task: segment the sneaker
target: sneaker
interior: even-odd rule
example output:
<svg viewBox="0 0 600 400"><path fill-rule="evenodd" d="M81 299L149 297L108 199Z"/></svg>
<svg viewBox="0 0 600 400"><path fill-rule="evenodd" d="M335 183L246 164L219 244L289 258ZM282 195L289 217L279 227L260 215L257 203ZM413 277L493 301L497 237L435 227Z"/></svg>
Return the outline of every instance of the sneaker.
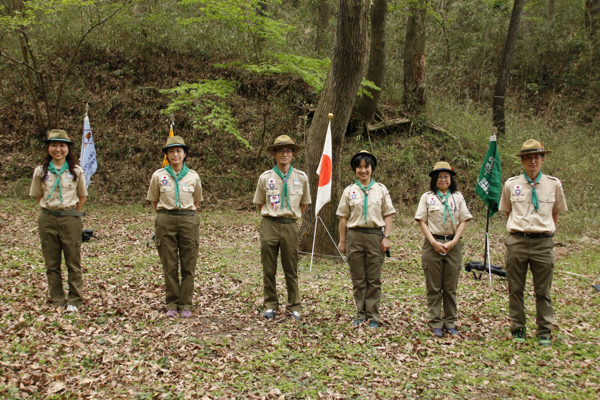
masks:
<svg viewBox="0 0 600 400"><path fill-rule="evenodd" d="M354 326L357 326L363 323L365 321L362 319L358 319L352 322L353 327Z"/></svg>
<svg viewBox="0 0 600 400"><path fill-rule="evenodd" d="M460 336L460 335L456 328L448 328L450 329L446 329L446 331L449 335L454 336Z"/></svg>
<svg viewBox="0 0 600 400"><path fill-rule="evenodd" d="M433 333L435 336L440 338L443 337L443 330L440 328L434 328L433 331Z"/></svg>
<svg viewBox="0 0 600 400"><path fill-rule="evenodd" d="M544 336L540 336L539 338L538 336L538 343L540 346L547 347L551 347L551 342L549 337Z"/></svg>
<svg viewBox="0 0 600 400"><path fill-rule="evenodd" d="M174 318L178 315L178 311L174 309L173 309L166 311L166 317L173 318Z"/></svg>
<svg viewBox="0 0 600 400"><path fill-rule="evenodd" d="M300 321L301 319L301 314L297 311L293 311L292 310L291 315L294 320Z"/></svg>
<svg viewBox="0 0 600 400"><path fill-rule="evenodd" d="M276 310L272 309L267 309L263 314L264 317L268 319L272 319L275 318Z"/></svg>
<svg viewBox="0 0 600 400"><path fill-rule="evenodd" d="M377 321L375 321L371 320L369 324L369 327L372 328L379 328L379 325Z"/></svg>
<svg viewBox="0 0 600 400"><path fill-rule="evenodd" d="M78 307L74 305L69 304L66 309L66 311L70 313L74 313L78 312Z"/></svg>
<svg viewBox="0 0 600 400"><path fill-rule="evenodd" d="M189 310L185 310L181 312L181 317L186 318L191 318L192 316L192 312Z"/></svg>
<svg viewBox="0 0 600 400"><path fill-rule="evenodd" d="M525 342L526 336L526 328L522 328L517 330L512 333L513 337L513 340L519 342Z"/></svg>

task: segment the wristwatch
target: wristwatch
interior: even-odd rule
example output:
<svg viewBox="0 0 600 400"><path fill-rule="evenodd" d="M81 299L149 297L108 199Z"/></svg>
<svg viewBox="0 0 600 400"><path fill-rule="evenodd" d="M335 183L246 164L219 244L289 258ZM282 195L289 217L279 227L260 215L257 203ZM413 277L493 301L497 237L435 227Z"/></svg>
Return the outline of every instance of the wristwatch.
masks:
<svg viewBox="0 0 600 400"><path fill-rule="evenodd" d="M384 238L388 238L389 240L390 236L391 235L385 235L385 233L383 234Z"/></svg>

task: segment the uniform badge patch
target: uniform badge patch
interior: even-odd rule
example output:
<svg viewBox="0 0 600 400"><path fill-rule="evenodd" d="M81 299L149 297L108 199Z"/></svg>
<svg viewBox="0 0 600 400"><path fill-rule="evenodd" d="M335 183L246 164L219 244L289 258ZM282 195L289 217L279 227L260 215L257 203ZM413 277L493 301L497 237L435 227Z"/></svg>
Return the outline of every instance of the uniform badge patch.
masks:
<svg viewBox="0 0 600 400"><path fill-rule="evenodd" d="M521 193L522 186L520 185L516 185L515 188L515 193L516 195L520 195Z"/></svg>
<svg viewBox="0 0 600 400"><path fill-rule="evenodd" d="M294 179L293 185L296 186L300 186L300 180L298 179Z"/></svg>
<svg viewBox="0 0 600 400"><path fill-rule="evenodd" d="M431 197L430 199L430 203L431 205L435 205L436 203L435 197Z"/></svg>
<svg viewBox="0 0 600 400"><path fill-rule="evenodd" d="M280 202L279 195L271 195L270 198L270 202L274 204L275 204Z"/></svg>
<svg viewBox="0 0 600 400"><path fill-rule="evenodd" d="M351 193L351 197L352 199L356 199L357 197L357 193L354 189Z"/></svg>
<svg viewBox="0 0 600 400"><path fill-rule="evenodd" d="M43 176L42 180L45 181L49 179L49 177L50 179L49 174L45 174L47 175Z"/></svg>
<svg viewBox="0 0 600 400"><path fill-rule="evenodd" d="M168 176L164 175L160 178L162 184L165 185L169 184L168 183Z"/></svg>
<svg viewBox="0 0 600 400"><path fill-rule="evenodd" d="M269 179L268 184L270 189L274 189L275 185L275 180L273 179Z"/></svg>
<svg viewBox="0 0 600 400"><path fill-rule="evenodd" d="M72 179L75 177L68 171L66 175L67 179Z"/></svg>

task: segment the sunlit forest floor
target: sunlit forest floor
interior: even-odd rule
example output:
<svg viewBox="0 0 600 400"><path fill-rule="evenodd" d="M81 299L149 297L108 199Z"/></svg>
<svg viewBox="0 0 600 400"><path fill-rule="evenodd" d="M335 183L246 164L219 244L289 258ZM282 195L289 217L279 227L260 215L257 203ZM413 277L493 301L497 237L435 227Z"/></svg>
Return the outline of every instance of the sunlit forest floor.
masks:
<svg viewBox="0 0 600 400"><path fill-rule="evenodd" d="M90 206L83 226L93 229L101 239L82 244L86 303L77 314L59 314L49 303L45 271L37 233L38 208L34 201L0 199L0 240L2 247L0 269L0 337L2 344L0 359L0 396L4 398L121 398L125 399L222 398L366 398L597 398L600 394L600 294L590 286L599 279L600 243L597 239L565 233L557 235L557 262L552 294L555 307L553 347L541 349L533 337L535 314L532 284L526 294L529 337L523 345L510 341L506 281L494 275L491 286L486 276L480 281L463 272L459 286L459 338L435 339L428 330L424 279L420 265L421 235L408 210L395 216L390 259L383 266L382 328L351 327L354 311L349 274L344 264L332 258L317 257L311 271L309 255L301 258L299 276L304 306L302 323L292 321L281 307L274 322L262 318L262 278L257 227L261 218L253 211L205 209L201 215L201 243L194 300L196 308L192 319L165 319L163 273L152 241L154 216L151 209L138 206L116 207ZM465 261L482 260L485 219L478 214L465 233ZM503 265L505 221L495 216L491 223L492 262ZM281 303L285 305L285 285L281 270L278 281Z"/></svg>

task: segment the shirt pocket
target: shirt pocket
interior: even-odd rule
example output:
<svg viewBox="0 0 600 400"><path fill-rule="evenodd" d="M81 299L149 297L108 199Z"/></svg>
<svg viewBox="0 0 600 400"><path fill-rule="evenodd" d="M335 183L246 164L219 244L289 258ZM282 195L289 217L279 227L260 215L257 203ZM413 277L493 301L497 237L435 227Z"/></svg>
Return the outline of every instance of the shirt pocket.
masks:
<svg viewBox="0 0 600 400"><path fill-rule="evenodd" d="M522 195L511 195L511 199L510 197L512 210L511 212L516 212L516 215L524 216L527 212L529 202L527 200L526 196Z"/></svg>
<svg viewBox="0 0 600 400"><path fill-rule="evenodd" d="M174 187L166 185L162 185L160 188L160 192L163 193L168 192L172 192Z"/></svg>
<svg viewBox="0 0 600 400"><path fill-rule="evenodd" d="M539 204L538 213L542 215L551 215L555 201L555 197L553 196L549 196L551 197L540 197L538 198Z"/></svg>
<svg viewBox="0 0 600 400"><path fill-rule="evenodd" d="M180 187L181 204L182 208L190 208L193 204L194 187L192 186L187 185Z"/></svg>

